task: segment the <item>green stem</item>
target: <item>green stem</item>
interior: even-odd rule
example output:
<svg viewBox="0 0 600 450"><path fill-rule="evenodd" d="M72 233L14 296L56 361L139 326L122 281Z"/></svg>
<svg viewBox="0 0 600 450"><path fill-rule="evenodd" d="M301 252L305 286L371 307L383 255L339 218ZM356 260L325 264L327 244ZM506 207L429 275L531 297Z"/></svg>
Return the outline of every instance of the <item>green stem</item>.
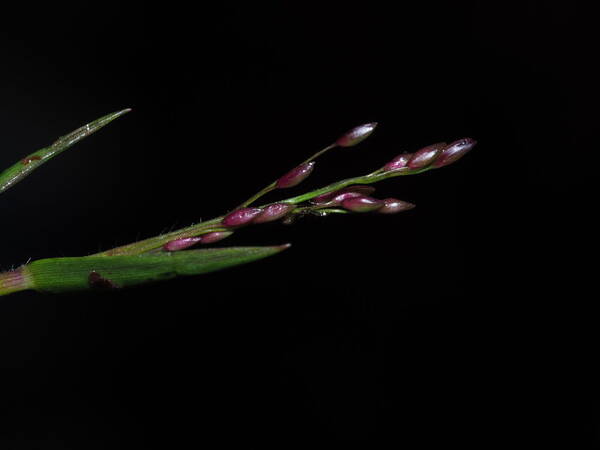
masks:
<svg viewBox="0 0 600 450"><path fill-rule="evenodd" d="M320 195L330 193L355 184L371 184L390 178L407 175L413 175L430 170L430 166L422 169L402 169L385 172L378 170L367 175L347 179L336 182L319 189L294 197L284 200L284 202L297 204L311 199Z"/></svg>
<svg viewBox="0 0 600 450"><path fill-rule="evenodd" d="M310 162L314 160L323 154L332 149L338 146L337 145L336 143L333 143L319 151L310 157L308 158L300 164L298 165L302 165Z"/></svg>
<svg viewBox="0 0 600 450"><path fill-rule="evenodd" d="M0 296L6 295L12 293L29 289L33 287L31 278L27 266L21 266L19 268L5 272L0 273Z"/></svg>
<svg viewBox="0 0 600 450"><path fill-rule="evenodd" d="M220 216L211 220L197 224L157 236L94 254L89 256L105 256L128 255L135 255L145 253L161 247L168 242L177 239L199 236L208 233L218 231L228 231L228 229L218 225L224 216Z"/></svg>
<svg viewBox="0 0 600 450"><path fill-rule="evenodd" d="M259 198L276 189L277 180L276 180L265 187L237 207L236 209L244 208L255 202ZM298 165L298 166L309 163L317 158L326 152L338 146L334 143L324 148L313 155Z"/></svg>
<svg viewBox="0 0 600 450"><path fill-rule="evenodd" d="M261 190L241 204L235 209L238 209L243 208L248 206L253 203L258 199L263 196L272 191L275 190L276 186L276 181L275 181Z"/></svg>

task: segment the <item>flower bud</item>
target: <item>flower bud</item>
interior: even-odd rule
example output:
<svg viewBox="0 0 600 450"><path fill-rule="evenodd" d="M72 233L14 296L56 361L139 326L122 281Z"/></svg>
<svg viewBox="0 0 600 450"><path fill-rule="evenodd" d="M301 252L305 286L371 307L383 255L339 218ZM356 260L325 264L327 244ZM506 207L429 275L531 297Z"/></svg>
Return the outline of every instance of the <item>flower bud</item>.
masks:
<svg viewBox="0 0 600 450"><path fill-rule="evenodd" d="M189 237L177 239L170 241L163 245L163 249L170 252L179 251L190 247L202 241L203 237Z"/></svg>
<svg viewBox="0 0 600 450"><path fill-rule="evenodd" d="M314 168L315 162L311 161L312 162L305 163L298 166L277 180L276 185L277 188L287 188L295 186L300 183L310 175Z"/></svg>
<svg viewBox="0 0 600 450"><path fill-rule="evenodd" d="M383 170L387 172L388 171L400 169L406 167L409 161L413 154L407 153L402 153L394 158L383 167Z"/></svg>
<svg viewBox="0 0 600 450"><path fill-rule="evenodd" d="M315 197L310 200L311 203L315 204L319 204L327 202L330 199L339 191L334 191L336 192L331 192L322 194Z"/></svg>
<svg viewBox="0 0 600 450"><path fill-rule="evenodd" d="M212 232L205 234L200 237L201 239L201 244L208 244L216 242L226 238L233 234L233 232L231 231L224 231L220 232Z"/></svg>
<svg viewBox="0 0 600 450"><path fill-rule="evenodd" d="M414 204L393 198L388 198L383 200L384 204L381 208L377 210L378 213L389 214L393 214L412 209L416 206Z"/></svg>
<svg viewBox="0 0 600 450"><path fill-rule="evenodd" d="M355 197L346 199L342 201L342 206L346 209L350 211L357 212L369 212L377 210L383 206L384 202L381 200L365 196Z"/></svg>
<svg viewBox="0 0 600 450"><path fill-rule="evenodd" d="M437 160L433 163L433 167L442 167L450 164L458 160L474 147L478 143L473 139L469 138L465 138L453 142L447 145L442 151Z"/></svg>
<svg viewBox="0 0 600 450"><path fill-rule="evenodd" d="M309 201L314 204L318 204L325 203L331 200L335 197L341 194L349 192L353 192L358 193L364 195L370 195L375 191L375 187L364 185L352 185L333 192L331 192L317 196Z"/></svg>
<svg viewBox="0 0 600 450"><path fill-rule="evenodd" d="M351 192L344 192L333 197L327 204L332 206L336 205L340 205L344 200L352 198L362 197L366 196L363 193L350 191Z"/></svg>
<svg viewBox="0 0 600 450"><path fill-rule="evenodd" d="M348 147L356 145L361 142L368 137L369 137L377 125L377 122L373 122L358 126L350 130L338 138L335 143L339 146L344 147Z"/></svg>
<svg viewBox="0 0 600 450"><path fill-rule="evenodd" d="M446 147L446 143L436 143L423 148L414 153L408 163L408 167L412 169L419 169L424 168L430 165L435 161L445 147Z"/></svg>
<svg viewBox="0 0 600 450"><path fill-rule="evenodd" d="M295 208L295 205L288 203L277 203L266 206L260 214L254 218L253 223L263 223L277 220L282 218Z"/></svg>
<svg viewBox="0 0 600 450"><path fill-rule="evenodd" d="M256 216L262 212L262 209L258 208L241 208L226 215L222 221L222 225L229 227L235 227L245 225L251 222Z"/></svg>

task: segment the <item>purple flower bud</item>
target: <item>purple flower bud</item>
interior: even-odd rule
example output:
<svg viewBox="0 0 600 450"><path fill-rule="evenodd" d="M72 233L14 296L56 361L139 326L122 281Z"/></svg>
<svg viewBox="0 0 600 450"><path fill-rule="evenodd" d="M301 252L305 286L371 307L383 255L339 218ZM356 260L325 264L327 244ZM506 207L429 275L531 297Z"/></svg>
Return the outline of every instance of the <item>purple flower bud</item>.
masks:
<svg viewBox="0 0 600 450"><path fill-rule="evenodd" d="M400 169L406 167L409 161L413 154L408 153L404 153L399 155L394 158L383 167L383 170L387 172L388 171Z"/></svg>
<svg viewBox="0 0 600 450"><path fill-rule="evenodd" d="M434 162L433 167L440 167L448 165L458 160L474 147L478 143L473 139L469 138L465 138L453 142L447 145L443 150L438 159Z"/></svg>
<svg viewBox="0 0 600 450"><path fill-rule="evenodd" d="M179 251L190 247L202 241L203 237L188 237L186 238L182 238L173 240L168 242L164 244L163 249L170 252Z"/></svg>
<svg viewBox="0 0 600 450"><path fill-rule="evenodd" d="M375 187L364 185L352 185L354 186L349 186L336 191L320 195L310 200L311 203L316 204L320 204L325 203L331 200L335 197L345 193L350 192L358 193L364 195L370 195L375 191Z"/></svg>
<svg viewBox="0 0 600 450"><path fill-rule="evenodd" d="M388 198L383 200L384 204L381 208L376 211L379 213L388 214L392 214L397 213L408 210L412 209L416 206L414 204L393 198Z"/></svg>
<svg viewBox="0 0 600 450"><path fill-rule="evenodd" d="M282 218L295 208L295 205L288 203L277 203L266 206L261 213L253 220L253 223L263 223L277 220Z"/></svg>
<svg viewBox="0 0 600 450"><path fill-rule="evenodd" d="M343 147L347 147L356 145L361 142L368 137L373 131L377 125L377 122L372 122L355 127L338 138L335 143L339 146Z"/></svg>
<svg viewBox="0 0 600 450"><path fill-rule="evenodd" d="M276 185L277 188L287 188L295 186L300 183L310 175L313 170L315 164L314 160L296 167L286 174L277 180Z"/></svg>
<svg viewBox="0 0 600 450"><path fill-rule="evenodd" d="M222 225L229 227L235 227L244 225L250 223L256 216L262 212L262 209L258 208L241 208L226 215L222 221Z"/></svg>
<svg viewBox="0 0 600 450"><path fill-rule="evenodd" d="M233 234L233 232L231 231L223 231L221 232L212 232L205 234L201 236L201 244L208 244L216 242L226 238Z"/></svg>
<svg viewBox="0 0 600 450"><path fill-rule="evenodd" d="M311 199L310 202L314 204L318 204L327 202L330 199L335 195L338 191L334 192L331 192L319 195Z"/></svg>
<svg viewBox="0 0 600 450"><path fill-rule="evenodd" d="M408 163L408 167L412 169L418 169L426 167L430 165L435 161L442 151L446 146L446 143L436 143L423 148L414 153Z"/></svg>
<svg viewBox="0 0 600 450"><path fill-rule="evenodd" d="M383 206L384 202L381 200L365 196L355 197L346 199L342 201L342 206L346 209L355 212L369 212L377 210Z"/></svg>
<svg viewBox="0 0 600 450"><path fill-rule="evenodd" d="M336 205L337 205L341 204L344 200L352 198L362 197L366 196L363 193L350 191L351 192L344 192L333 197L327 204Z"/></svg>

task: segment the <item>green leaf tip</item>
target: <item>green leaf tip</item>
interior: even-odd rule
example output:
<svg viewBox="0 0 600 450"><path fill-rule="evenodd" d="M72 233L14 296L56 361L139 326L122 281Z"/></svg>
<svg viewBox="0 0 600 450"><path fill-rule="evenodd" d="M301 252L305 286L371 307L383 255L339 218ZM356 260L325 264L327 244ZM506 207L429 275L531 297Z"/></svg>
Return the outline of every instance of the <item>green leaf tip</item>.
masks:
<svg viewBox="0 0 600 450"><path fill-rule="evenodd" d="M58 138L51 146L51 148L60 148L62 151L78 142L88 136L94 133L114 120L131 111L131 108L127 108L122 110L111 113L104 116L79 128L68 134Z"/></svg>
<svg viewBox="0 0 600 450"><path fill-rule="evenodd" d="M41 149L27 156L4 171L0 173L0 193L2 193L26 177L40 166L86 137L94 133L114 120L131 111L131 108L126 108L106 115L79 128L59 138L49 146Z"/></svg>
<svg viewBox="0 0 600 450"><path fill-rule="evenodd" d="M217 248L157 253L138 255L70 257L64 258L52 258L35 261L26 266L31 283L29 287L38 291L55 293L86 290L111 290L169 279L179 276L199 275L259 260L278 253L290 247L290 244L274 246L236 247Z"/></svg>

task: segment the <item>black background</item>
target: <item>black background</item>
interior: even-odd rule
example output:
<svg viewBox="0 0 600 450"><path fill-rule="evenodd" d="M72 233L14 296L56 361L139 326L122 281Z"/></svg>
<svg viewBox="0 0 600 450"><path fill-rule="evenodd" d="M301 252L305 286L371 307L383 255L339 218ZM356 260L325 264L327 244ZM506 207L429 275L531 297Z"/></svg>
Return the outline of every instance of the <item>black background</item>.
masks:
<svg viewBox="0 0 600 450"><path fill-rule="evenodd" d="M575 2L525 1L512 5L498 2L343 3L259 2L186 5L98 5L3 14L0 127L2 135L1 168L76 127L112 111L131 106L134 111L71 150L1 196L2 270L41 257L85 255L222 214L354 125L378 120L377 132L360 146L333 151L321 159L313 176L293 192L373 170L400 152L469 136L480 142L463 160L444 169L381 183L377 195L398 197L417 204L417 209L395 216L362 215L305 219L290 227L274 224L245 229L227 241L228 245L293 243L292 249L270 259L218 273L113 293L52 296L26 292L1 299L1 435L7 449L100 449L164 447L240 442L250 445L387 440L410 449L450 443L476 449L497 443L568 443L570 448L598 447L598 412L594 410L597 306L592 292L584 289L594 267L585 263L593 241L585 212L591 205L592 154L596 151L597 56L593 15Z"/></svg>

